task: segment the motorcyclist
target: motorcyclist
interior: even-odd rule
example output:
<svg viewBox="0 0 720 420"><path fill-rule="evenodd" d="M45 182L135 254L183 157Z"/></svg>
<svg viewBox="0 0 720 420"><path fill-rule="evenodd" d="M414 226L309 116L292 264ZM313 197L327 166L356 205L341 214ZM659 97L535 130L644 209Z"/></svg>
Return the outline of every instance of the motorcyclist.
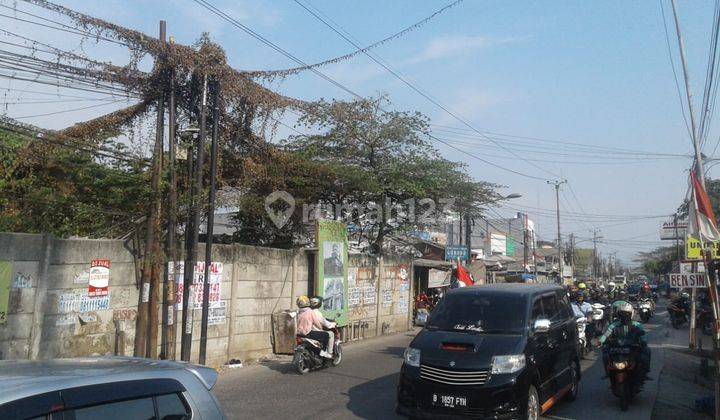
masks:
<svg viewBox="0 0 720 420"><path fill-rule="evenodd" d="M683 291L672 302L672 305L685 310L685 312L689 314L690 312L690 308L691 304L690 297L689 293Z"/></svg>
<svg viewBox="0 0 720 420"><path fill-rule="evenodd" d="M320 310L323 302L323 298L319 296L315 296L310 299L310 306L316 318L319 320L322 327L319 331L323 331L329 334L328 346L326 346L326 350L330 355L333 351L332 347L334 342L334 335L333 331L328 331L336 327L336 323L334 322L328 321L324 316ZM313 329L317 329L314 326Z"/></svg>
<svg viewBox="0 0 720 420"><path fill-rule="evenodd" d="M328 332L322 330L323 326L320 319L316 316L314 311L310 307L310 299L304 295L298 298L296 302L299 309L297 317L297 334L300 336L309 338L320 342L322 350L320 352L320 356L328 358L332 358L331 354L324 350L328 348L328 344L330 341L330 336Z"/></svg>
<svg viewBox="0 0 720 420"><path fill-rule="evenodd" d="M645 380L650 369L651 353L646 341L645 332L641 324L632 320L634 312L633 305L627 302L623 302L617 306L617 320L611 323L605 332L598 340L603 349L603 361L605 366L607 366L610 345L605 344L609 339L611 343L615 340L620 340L625 341L631 345L640 345L640 353L637 360L638 366L637 372Z"/></svg>
<svg viewBox="0 0 720 420"><path fill-rule="evenodd" d="M571 304L575 318L579 318L584 317L589 318L593 311L592 307L589 303L585 301L584 293L577 291L574 296L574 302Z"/></svg>
<svg viewBox="0 0 720 420"><path fill-rule="evenodd" d="M652 292L650 287L647 281L643 281L639 294L639 299L645 299L643 298L651 299L652 297Z"/></svg>
<svg viewBox="0 0 720 420"><path fill-rule="evenodd" d="M607 297L608 301L613 302L614 302L618 295L618 291L615 283L611 281L611 282L608 283L607 292Z"/></svg>

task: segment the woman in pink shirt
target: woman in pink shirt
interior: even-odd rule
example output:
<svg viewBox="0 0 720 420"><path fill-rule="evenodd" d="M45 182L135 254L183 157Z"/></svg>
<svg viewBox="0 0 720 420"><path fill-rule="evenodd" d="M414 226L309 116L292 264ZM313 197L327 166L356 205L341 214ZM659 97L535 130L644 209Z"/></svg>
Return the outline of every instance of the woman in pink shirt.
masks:
<svg viewBox="0 0 720 420"><path fill-rule="evenodd" d="M297 334L320 342L322 347L320 354L323 357L332 358L331 354L324 350L328 348L328 344L330 338L328 332L322 331L323 327L321 320L316 315L313 310L309 307L310 303L307 296L300 296L297 300L297 305L299 309L297 320Z"/></svg>

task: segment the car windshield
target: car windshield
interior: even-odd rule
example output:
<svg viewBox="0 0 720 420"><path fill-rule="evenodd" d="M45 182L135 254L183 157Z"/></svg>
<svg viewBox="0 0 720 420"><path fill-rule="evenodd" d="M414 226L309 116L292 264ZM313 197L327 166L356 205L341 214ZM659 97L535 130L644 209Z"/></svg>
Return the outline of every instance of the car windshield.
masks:
<svg viewBox="0 0 720 420"><path fill-rule="evenodd" d="M521 296L516 296L488 294L450 294L443 299L433 313L427 325L428 329L451 331L459 331L477 333L520 333L526 324L525 298Z"/></svg>

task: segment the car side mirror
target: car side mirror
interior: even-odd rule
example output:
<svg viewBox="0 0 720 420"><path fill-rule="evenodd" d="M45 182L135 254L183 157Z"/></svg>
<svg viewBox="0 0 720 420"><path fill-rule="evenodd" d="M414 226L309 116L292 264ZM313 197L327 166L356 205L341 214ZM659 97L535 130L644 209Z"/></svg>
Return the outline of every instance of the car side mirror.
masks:
<svg viewBox="0 0 720 420"><path fill-rule="evenodd" d="M551 324L550 320L546 319L537 319L534 324L533 331L537 333L546 333L549 331Z"/></svg>

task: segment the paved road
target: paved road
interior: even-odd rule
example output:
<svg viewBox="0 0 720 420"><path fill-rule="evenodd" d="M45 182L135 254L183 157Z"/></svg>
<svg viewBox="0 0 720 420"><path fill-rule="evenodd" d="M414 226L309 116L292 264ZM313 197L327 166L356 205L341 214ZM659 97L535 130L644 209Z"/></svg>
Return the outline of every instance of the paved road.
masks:
<svg viewBox="0 0 720 420"><path fill-rule="evenodd" d="M339 367L312 372L302 377L294 373L289 358L284 357L257 365L223 372L215 389L216 394L230 419L246 418L391 419L399 418L394 413L395 391L403 351L415 334L399 334L361 342L348 344L345 348L344 359ZM620 412L618 400L610 393L607 379L603 381L602 363L592 354L582 364L583 374L579 399L573 403L562 403L550 410L544 418L555 419L649 419L657 391L658 377L662 362L660 355L668 346L687 347L687 328L678 331L668 328L666 311L661 304L657 314L647 326L649 342L653 350L653 362L650 376L656 380L647 382L644 390L626 413Z"/></svg>

